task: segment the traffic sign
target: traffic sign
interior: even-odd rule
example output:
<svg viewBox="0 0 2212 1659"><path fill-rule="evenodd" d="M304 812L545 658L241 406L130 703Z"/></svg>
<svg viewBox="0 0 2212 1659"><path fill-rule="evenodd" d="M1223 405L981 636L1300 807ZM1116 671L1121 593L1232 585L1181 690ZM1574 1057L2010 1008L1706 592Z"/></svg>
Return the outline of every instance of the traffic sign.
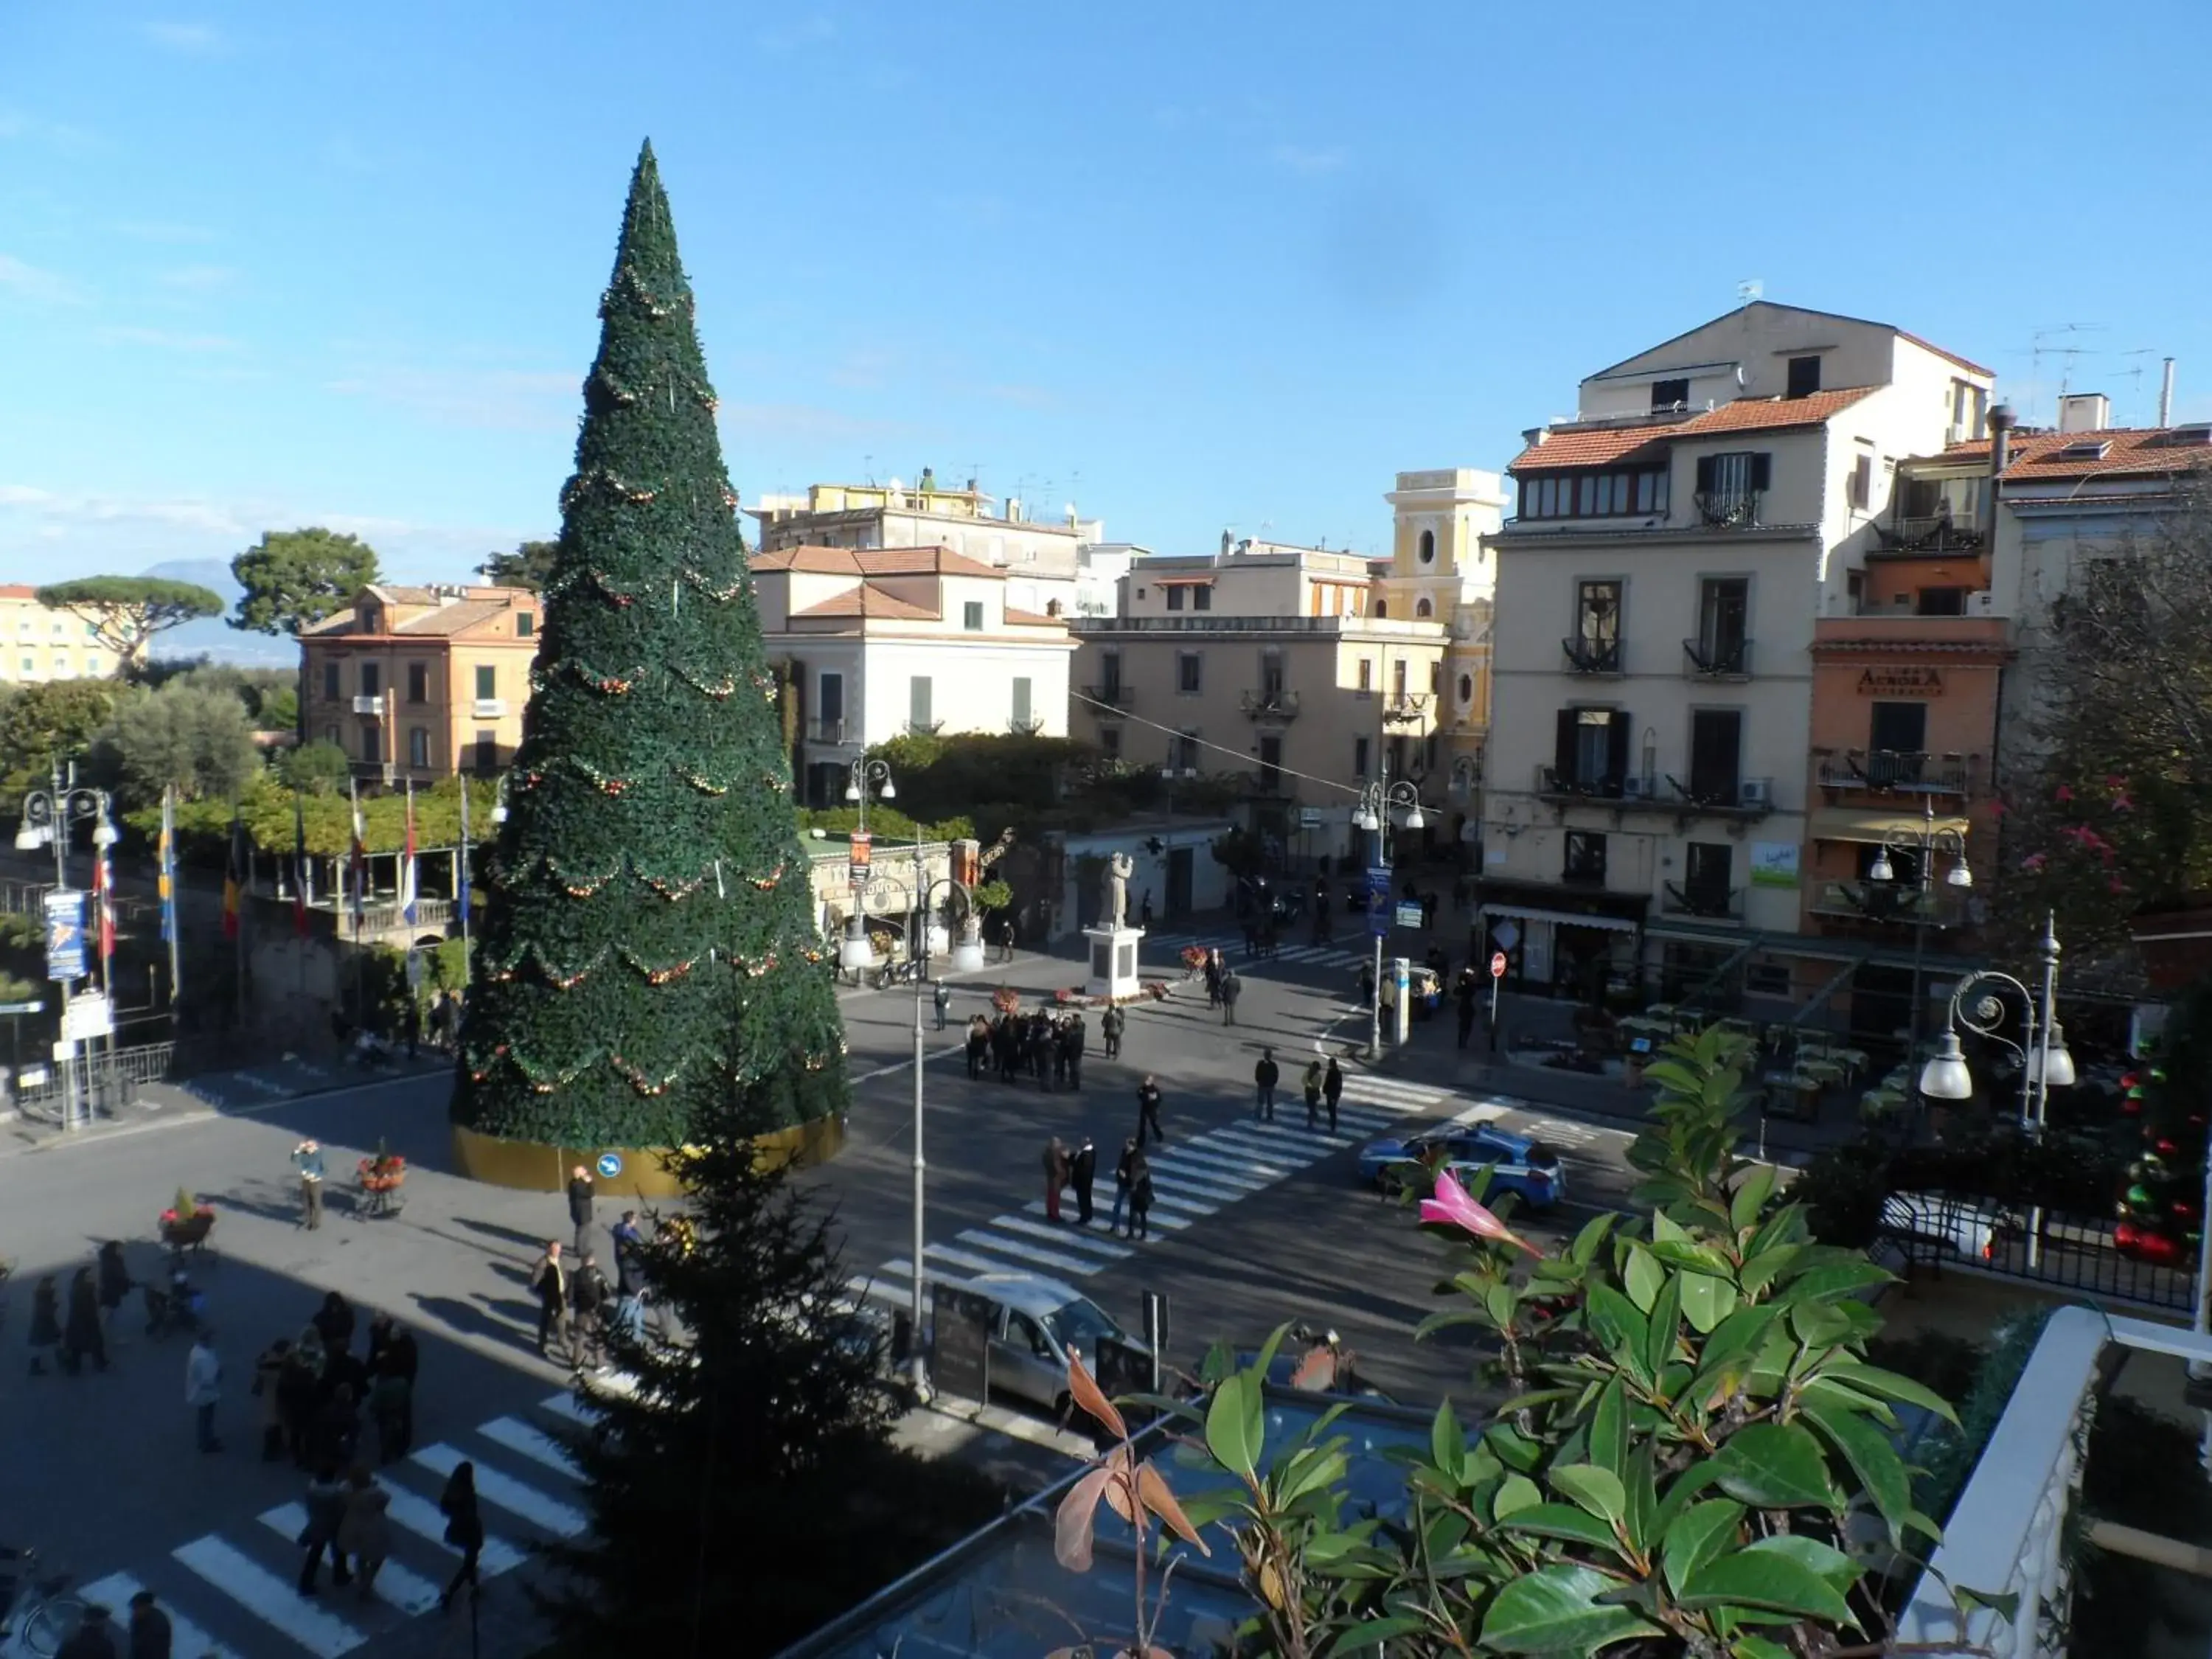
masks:
<svg viewBox="0 0 2212 1659"><path fill-rule="evenodd" d="M1424 909L1419 901L1403 901L1397 903L1395 908L1395 919L1397 926L1408 928L1419 928L1423 925Z"/></svg>
<svg viewBox="0 0 2212 1659"><path fill-rule="evenodd" d="M1493 953L1490 960L1489 969L1491 976L1494 979L1501 979L1507 971L1507 956L1502 951Z"/></svg>
<svg viewBox="0 0 2212 1659"><path fill-rule="evenodd" d="M0 1016L34 1015L43 1012L45 1006L42 1001L21 1001L10 1003L0 1003Z"/></svg>
<svg viewBox="0 0 2212 1659"><path fill-rule="evenodd" d="M70 1039L81 1041L112 1034L112 1008L108 998L102 993L93 991L80 995L69 1005L63 1020L62 1035Z"/></svg>
<svg viewBox="0 0 2212 1659"><path fill-rule="evenodd" d="M597 1174L603 1179L613 1180L620 1176L623 1166L621 1156L612 1152L600 1153L596 1161Z"/></svg>

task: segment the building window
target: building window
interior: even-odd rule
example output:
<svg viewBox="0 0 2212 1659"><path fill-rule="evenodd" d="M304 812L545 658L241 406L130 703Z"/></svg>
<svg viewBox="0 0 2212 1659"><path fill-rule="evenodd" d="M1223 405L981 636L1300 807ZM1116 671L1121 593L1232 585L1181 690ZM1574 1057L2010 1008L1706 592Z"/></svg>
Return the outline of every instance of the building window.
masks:
<svg viewBox="0 0 2212 1659"><path fill-rule="evenodd" d="M1258 743L1259 769L1258 786L1262 793L1278 793L1281 788L1283 739L1279 735L1262 735Z"/></svg>
<svg viewBox="0 0 2212 1659"><path fill-rule="evenodd" d="M1026 728L1031 725L1032 679L1025 677L1016 677L1012 683L1012 722L1017 728Z"/></svg>
<svg viewBox="0 0 2212 1659"><path fill-rule="evenodd" d="M1949 616L1954 617L1965 614L1966 595L1969 590L1962 586L1927 586L1917 589L1915 599L1915 614L1925 617Z"/></svg>
<svg viewBox="0 0 2212 1659"><path fill-rule="evenodd" d="M495 666L488 665L477 665L474 672L475 696L478 700L492 700L497 696Z"/></svg>
<svg viewBox="0 0 2212 1659"><path fill-rule="evenodd" d="M324 727L323 740L334 745L342 747L342 737L341 729L337 725L332 724Z"/></svg>
<svg viewBox="0 0 2212 1659"><path fill-rule="evenodd" d="M1436 552L1436 538L1433 530L1424 529L1419 534L1417 556L1419 562L1425 566L1433 563Z"/></svg>
<svg viewBox="0 0 2212 1659"><path fill-rule="evenodd" d="M1170 611L1180 611L1184 609L1185 590L1182 584L1168 586L1165 590L1166 609Z"/></svg>
<svg viewBox="0 0 2212 1659"><path fill-rule="evenodd" d="M516 613L516 632L518 637L526 638L532 637L534 633L534 614L527 611L520 611Z"/></svg>
<svg viewBox="0 0 2212 1659"><path fill-rule="evenodd" d="M1103 755L1109 758L1118 759L1121 753L1123 732L1119 725L1102 725L1098 735L1099 748Z"/></svg>
<svg viewBox="0 0 2212 1659"><path fill-rule="evenodd" d="M409 765L414 769L426 769L431 765L430 757L429 732L427 728L419 726L410 728L409 736Z"/></svg>
<svg viewBox="0 0 2212 1659"><path fill-rule="evenodd" d="M102 672L102 660L97 653L87 652L84 659L84 666L86 673L96 675Z"/></svg>
<svg viewBox="0 0 2212 1659"><path fill-rule="evenodd" d="M380 764L382 759L381 728L376 725L366 724L360 728L360 747L361 757L365 763Z"/></svg>
<svg viewBox="0 0 2212 1659"><path fill-rule="evenodd" d="M1374 616L1379 619L1387 619L1389 612L1388 601L1378 598L1375 603Z"/></svg>
<svg viewBox="0 0 2212 1659"><path fill-rule="evenodd" d="M979 601L968 601L963 603L963 629L967 631L981 631L984 627L984 605Z"/></svg>
<svg viewBox="0 0 2212 1659"><path fill-rule="evenodd" d="M498 771L499 747L495 731L479 729L476 733L474 769L481 775L493 775Z"/></svg>
<svg viewBox="0 0 2212 1659"><path fill-rule="evenodd" d="M1850 507L1859 512L1868 512L1871 501L1874 459L1871 453L1857 454L1847 479L1847 498Z"/></svg>
<svg viewBox="0 0 2212 1659"><path fill-rule="evenodd" d="M359 675L360 694L366 697L375 697L380 694L380 665L374 662L365 662L360 665Z"/></svg>
<svg viewBox="0 0 2212 1659"><path fill-rule="evenodd" d="M53 666L56 674L67 675L69 668L69 659L65 653L57 653L53 659Z"/></svg>
<svg viewBox="0 0 2212 1659"><path fill-rule="evenodd" d="M1176 656L1176 689L1179 695L1192 696L1200 693L1202 684L1202 653L1195 652L1181 652Z"/></svg>
<svg viewBox="0 0 2212 1659"><path fill-rule="evenodd" d="M824 672L818 676L817 707L818 721L825 741L842 741L844 716L844 677L842 672Z"/></svg>
<svg viewBox="0 0 2212 1659"><path fill-rule="evenodd" d="M1552 785L1563 793L1619 797L1627 771L1630 716L1625 710L1571 705L1558 711Z"/></svg>
<svg viewBox="0 0 2212 1659"><path fill-rule="evenodd" d="M1474 682L1471 674L1463 672L1458 677L1457 686L1458 700L1462 706L1470 706L1473 701Z"/></svg>
<svg viewBox="0 0 2212 1659"><path fill-rule="evenodd" d="M1283 656L1279 648L1271 647L1262 650L1260 665L1260 701L1263 707L1278 708L1285 698L1285 684Z"/></svg>
<svg viewBox="0 0 2212 1659"><path fill-rule="evenodd" d="M428 701L428 665L423 663L410 663L407 667L407 701L411 704L422 704Z"/></svg>
<svg viewBox="0 0 2212 1659"><path fill-rule="evenodd" d="M1357 691L1362 696L1371 695L1372 690L1373 659L1364 656L1357 660Z"/></svg>
<svg viewBox="0 0 2212 1659"><path fill-rule="evenodd" d="M1425 770L1433 771L1437 766L1439 750L1439 734L1432 730L1424 740L1424 767Z"/></svg>
<svg viewBox="0 0 2212 1659"><path fill-rule="evenodd" d="M323 664L323 695L325 701L337 702L341 698L341 666L335 659Z"/></svg>
<svg viewBox="0 0 2212 1659"><path fill-rule="evenodd" d="M1122 687L1122 661L1121 653L1114 648L1101 653L1101 701L1117 704Z"/></svg>
<svg viewBox="0 0 2212 1659"><path fill-rule="evenodd" d="M1741 674L1747 672L1748 580L1745 578L1714 578L1701 582L1695 664L1701 672L1712 674Z"/></svg>
<svg viewBox="0 0 2212 1659"><path fill-rule="evenodd" d="M1354 738L1354 751L1352 765L1353 775L1357 777L1364 778L1369 775L1370 741L1366 736Z"/></svg>
<svg viewBox="0 0 2212 1659"><path fill-rule="evenodd" d="M1696 504L1705 525L1729 527L1756 524L1759 496L1771 487L1771 455L1765 452L1732 452L1700 457L1696 463Z"/></svg>
<svg viewBox="0 0 2212 1659"><path fill-rule="evenodd" d="M1620 672L1620 638L1623 583L1615 578L1578 582L1573 635L1568 650L1574 666L1583 672L1615 673Z"/></svg>
<svg viewBox="0 0 2212 1659"><path fill-rule="evenodd" d="M1199 767L1199 736L1195 730L1187 730L1170 736L1170 764L1171 768L1185 772L1195 772Z"/></svg>
<svg viewBox="0 0 2212 1659"><path fill-rule="evenodd" d="M921 734L934 729L933 716L933 687L932 678L915 675L909 678L909 730Z"/></svg>
<svg viewBox="0 0 2212 1659"><path fill-rule="evenodd" d="M1408 664L1401 656L1392 664L1393 676L1393 696L1395 701L1402 703L1407 696L1408 684Z"/></svg>
<svg viewBox="0 0 2212 1659"><path fill-rule="evenodd" d="M1730 843L1687 843L1682 892L1690 912L1702 915L1728 915L1731 907L1733 848Z"/></svg>
<svg viewBox="0 0 2212 1659"><path fill-rule="evenodd" d="M1692 710L1691 726L1689 793L1699 804L1734 807L1738 804L1741 786L1740 769L1742 718L1741 710Z"/></svg>
<svg viewBox="0 0 2212 1659"><path fill-rule="evenodd" d="M1562 882L1602 887L1607 877L1607 836L1601 833L1570 830L1565 836L1565 856L1561 877Z"/></svg>
<svg viewBox="0 0 2212 1659"><path fill-rule="evenodd" d="M1196 611L1203 612L1211 611L1211 585L1198 585L1192 589L1192 609Z"/></svg>
<svg viewBox="0 0 2212 1659"><path fill-rule="evenodd" d="M1925 751L1928 706L1924 702L1897 701L1872 702L1869 712L1869 749L1878 757L1911 756L1916 760ZM1895 781L1887 771L1881 777L1869 779L1879 786Z"/></svg>
<svg viewBox="0 0 2212 1659"><path fill-rule="evenodd" d="M1689 400L1689 380L1685 377L1655 380L1650 386L1650 409L1655 411L1686 408Z"/></svg>
<svg viewBox="0 0 2212 1659"><path fill-rule="evenodd" d="M1820 390L1820 358L1817 356L1796 356L1788 360L1785 397L1797 398L1810 396Z"/></svg>
<svg viewBox="0 0 2212 1659"><path fill-rule="evenodd" d="M1424 596L1417 599L1415 605L1415 615L1417 618L1428 618L1432 617L1433 611L1432 601L1428 598Z"/></svg>
<svg viewBox="0 0 2212 1659"><path fill-rule="evenodd" d="M1429 693L1432 696L1439 695L1442 690L1443 665L1441 659L1431 659L1429 665Z"/></svg>
<svg viewBox="0 0 2212 1659"><path fill-rule="evenodd" d="M21 672L27 676L34 676L36 672L36 659L27 654L21 659Z"/></svg>
<svg viewBox="0 0 2212 1659"><path fill-rule="evenodd" d="M1659 466L1621 470L1601 473L1567 473L1532 476L1521 478L1519 517L1525 519L1665 515L1669 498L1667 468Z"/></svg>

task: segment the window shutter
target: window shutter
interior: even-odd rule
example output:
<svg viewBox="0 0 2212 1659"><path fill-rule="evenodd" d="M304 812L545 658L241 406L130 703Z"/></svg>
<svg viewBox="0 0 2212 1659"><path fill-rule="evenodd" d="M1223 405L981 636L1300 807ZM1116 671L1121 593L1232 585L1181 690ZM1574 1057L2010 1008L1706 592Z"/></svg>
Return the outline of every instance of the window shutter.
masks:
<svg viewBox="0 0 2212 1659"><path fill-rule="evenodd" d="M1577 711L1570 706L1557 711L1555 769L1558 781L1564 784L1576 781L1576 743Z"/></svg>
<svg viewBox="0 0 2212 1659"><path fill-rule="evenodd" d="M1616 788L1627 775L1631 732L1630 716L1626 711L1616 710L1610 714L1608 738L1607 781Z"/></svg>
<svg viewBox="0 0 2212 1659"><path fill-rule="evenodd" d="M1696 464L1696 490L1700 493L1711 493L1714 488L1715 457L1708 455L1698 458Z"/></svg>
<svg viewBox="0 0 2212 1659"><path fill-rule="evenodd" d="M1756 491L1765 491L1770 488L1771 472L1771 453L1759 451L1752 456L1751 479L1750 488Z"/></svg>

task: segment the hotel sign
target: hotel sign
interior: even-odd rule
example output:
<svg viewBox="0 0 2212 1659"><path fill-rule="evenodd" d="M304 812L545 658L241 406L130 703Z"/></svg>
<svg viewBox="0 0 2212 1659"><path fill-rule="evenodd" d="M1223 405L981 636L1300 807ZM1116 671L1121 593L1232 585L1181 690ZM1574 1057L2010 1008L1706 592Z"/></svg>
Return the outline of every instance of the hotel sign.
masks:
<svg viewBox="0 0 2212 1659"><path fill-rule="evenodd" d="M1914 665L1875 666L1863 669L1857 684L1858 695L1881 697L1912 698L1941 696L1944 693L1940 672L1934 667Z"/></svg>

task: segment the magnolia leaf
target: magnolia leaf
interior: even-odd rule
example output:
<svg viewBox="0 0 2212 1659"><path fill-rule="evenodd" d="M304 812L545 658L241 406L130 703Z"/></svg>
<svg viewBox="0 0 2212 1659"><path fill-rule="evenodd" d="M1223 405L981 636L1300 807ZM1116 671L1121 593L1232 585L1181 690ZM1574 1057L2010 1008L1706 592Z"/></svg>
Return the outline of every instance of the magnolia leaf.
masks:
<svg viewBox="0 0 2212 1659"><path fill-rule="evenodd" d="M1240 1372L1218 1383L1206 1413L1206 1437L1208 1449L1223 1467L1249 1480L1255 1479L1261 1438L1258 1425L1260 1392L1251 1374Z"/></svg>
<svg viewBox="0 0 2212 1659"><path fill-rule="evenodd" d="M2017 1624L2021 1597L2018 1591L1998 1593L1985 1592L1960 1585L1951 1587L1954 1602L1963 1609L1979 1607L1995 1612L2008 1624Z"/></svg>
<svg viewBox="0 0 2212 1659"><path fill-rule="evenodd" d="M1495 1327L1503 1332L1511 1330L1515 1325L1519 1299L1511 1285L1502 1281L1490 1285L1484 1293L1484 1310Z"/></svg>
<svg viewBox="0 0 2212 1659"><path fill-rule="evenodd" d="M1623 1274L1623 1282L1630 1298L1640 1311L1648 1312L1654 1304L1665 1275L1662 1269L1649 1251L1639 1243L1632 1243L1628 1246L1628 1257Z"/></svg>
<svg viewBox="0 0 2212 1659"><path fill-rule="evenodd" d="M1724 1553L1689 1580L1679 1599L1685 1607L1719 1608L1735 1604L1842 1625L1852 1624L1850 1611L1842 1594L1824 1577L1798 1560L1759 1547L1784 1540L1768 1539L1747 1549Z"/></svg>
<svg viewBox="0 0 2212 1659"><path fill-rule="evenodd" d="M1654 1441L1647 1439L1635 1448L1629 1459L1629 1468L1625 1480L1626 1507L1624 1525L1631 1545L1639 1551L1648 1550L1656 1537L1658 1505L1656 1474L1659 1448Z"/></svg>
<svg viewBox="0 0 2212 1659"><path fill-rule="evenodd" d="M1861 1569L1844 1552L1820 1540L1805 1534L1786 1534L1763 1538L1751 1545L1748 1553L1782 1555L1799 1563L1831 1584L1840 1593L1847 1593L1860 1576Z"/></svg>
<svg viewBox="0 0 2212 1659"><path fill-rule="evenodd" d="M1686 1230L1662 1212L1653 1214L1651 1237L1653 1243L1688 1244L1693 1243L1692 1237Z"/></svg>
<svg viewBox="0 0 2212 1659"><path fill-rule="evenodd" d="M1887 1435L1878 1425L1852 1412L1805 1394L1799 1397L1799 1411L1844 1456L1888 1525L1893 1543L1898 1541L1912 1509L1911 1482L1905 1466Z"/></svg>
<svg viewBox="0 0 2212 1659"><path fill-rule="evenodd" d="M1674 1354L1680 1317L1682 1275L1679 1273L1668 1273L1654 1305L1649 1310L1650 1325L1643 1348L1648 1371L1656 1376L1663 1370Z"/></svg>
<svg viewBox="0 0 2212 1659"><path fill-rule="evenodd" d="M1685 1593L1688 1582L1704 1567L1735 1543L1745 1510L1741 1504L1725 1499L1712 1499L1692 1504L1668 1526L1662 1546L1662 1561L1668 1585L1678 1596Z"/></svg>
<svg viewBox="0 0 2212 1659"><path fill-rule="evenodd" d="M1500 1486L1492 1504L1492 1513L1496 1521L1503 1522L1510 1515L1540 1505L1542 1501L1540 1489L1525 1474L1509 1474Z"/></svg>
<svg viewBox="0 0 2212 1659"><path fill-rule="evenodd" d="M1460 1480L1466 1456L1466 1445L1463 1430L1447 1398L1438 1407L1431 1424L1431 1452L1434 1465L1455 1483Z"/></svg>
<svg viewBox="0 0 2212 1659"><path fill-rule="evenodd" d="M1579 1509L1559 1504L1540 1504L1517 1510L1498 1522L1503 1530L1528 1533L1579 1543L1619 1555L1620 1547L1609 1523Z"/></svg>
<svg viewBox="0 0 2212 1659"><path fill-rule="evenodd" d="M1590 1419L1589 1436L1590 1461L1620 1475L1626 1470L1627 1420L1624 1385L1616 1376L1601 1391Z"/></svg>
<svg viewBox="0 0 2212 1659"><path fill-rule="evenodd" d="M1730 1437L1713 1460L1723 1490L1741 1501L1759 1508L1818 1507L1832 1510L1839 1506L1820 1443L1808 1430L1796 1425L1762 1423L1742 1429Z"/></svg>
<svg viewBox="0 0 2212 1659"><path fill-rule="evenodd" d="M1587 1223L1578 1234L1569 1251L1570 1257L1577 1266L1587 1267L1593 1259L1618 1218L1617 1212L1607 1211Z"/></svg>
<svg viewBox="0 0 2212 1659"><path fill-rule="evenodd" d="M1911 1378L1858 1360L1839 1359L1826 1365L1824 1375L1885 1399L1918 1407L1931 1412L1955 1425L1959 1421L1954 1407L1938 1395Z"/></svg>
<svg viewBox="0 0 2212 1659"><path fill-rule="evenodd" d="M1594 1285L1589 1290L1585 1305L1594 1335L1616 1362L1630 1362L1640 1367L1642 1350L1649 1326L1642 1313L1627 1297L1607 1285Z"/></svg>
<svg viewBox="0 0 2212 1659"><path fill-rule="evenodd" d="M1364 1621L1342 1632L1327 1651L1331 1657L1362 1653L1381 1647L1391 1638L1415 1633L1428 1628L1423 1619L1404 1615L1391 1615Z"/></svg>
<svg viewBox="0 0 2212 1659"><path fill-rule="evenodd" d="M1730 1219L1732 1226L1740 1232L1752 1229L1775 1189L1778 1173L1772 1165L1755 1164L1733 1195L1730 1204Z"/></svg>
<svg viewBox="0 0 2212 1659"><path fill-rule="evenodd" d="M1610 1469L1587 1463L1557 1467L1549 1471L1547 1478L1553 1486L1583 1509L1609 1522L1619 1522L1626 1515L1626 1499L1624 1481Z"/></svg>
<svg viewBox="0 0 2212 1659"><path fill-rule="evenodd" d="M1278 1503L1285 1509L1309 1493L1334 1486L1343 1476L1349 1464L1344 1451L1333 1448L1304 1452L1283 1481Z"/></svg>
<svg viewBox="0 0 2212 1659"><path fill-rule="evenodd" d="M1258 1589L1262 1598L1269 1607L1279 1611L1285 1607L1285 1593L1279 1569L1273 1559L1262 1560L1256 1576Z"/></svg>
<svg viewBox="0 0 2212 1659"><path fill-rule="evenodd" d="M1790 1281L1781 1298L1793 1304L1810 1303L1847 1295L1862 1289L1897 1282L1895 1273L1869 1261L1814 1267Z"/></svg>
<svg viewBox="0 0 2212 1659"><path fill-rule="evenodd" d="M1718 1278L1695 1272L1686 1272L1680 1279L1680 1296L1683 1315L1699 1334L1709 1334L1736 1309L1740 1296L1735 1286Z"/></svg>
<svg viewBox="0 0 2212 1659"><path fill-rule="evenodd" d="M1137 1497L1145 1507L1186 1542L1197 1547L1203 1555L1210 1556L1211 1552L1164 1479L1149 1460L1137 1465L1134 1481Z"/></svg>
<svg viewBox="0 0 2212 1659"><path fill-rule="evenodd" d="M1737 1636L1729 1650L1730 1659L1797 1659L1793 1650L1766 1637L1753 1632L1745 1632Z"/></svg>
<svg viewBox="0 0 2212 1659"><path fill-rule="evenodd" d="M1772 1281L1795 1268L1806 1247L1796 1244L1784 1244L1761 1250L1755 1242L1737 1276L1745 1292L1757 1294Z"/></svg>
<svg viewBox="0 0 2212 1659"><path fill-rule="evenodd" d="M1101 1390L1086 1369L1079 1355L1071 1351L1068 1365L1069 1394L1074 1403L1116 1439L1127 1439L1127 1428L1120 1413Z"/></svg>
<svg viewBox="0 0 2212 1659"><path fill-rule="evenodd" d="M1492 1601L1481 1625L1480 1641L1485 1650L1505 1654L1589 1653L1632 1637L1660 1634L1660 1630L1628 1606L1601 1604L1598 1598L1616 1590L1618 1581L1589 1567L1556 1563L1510 1581Z"/></svg>

